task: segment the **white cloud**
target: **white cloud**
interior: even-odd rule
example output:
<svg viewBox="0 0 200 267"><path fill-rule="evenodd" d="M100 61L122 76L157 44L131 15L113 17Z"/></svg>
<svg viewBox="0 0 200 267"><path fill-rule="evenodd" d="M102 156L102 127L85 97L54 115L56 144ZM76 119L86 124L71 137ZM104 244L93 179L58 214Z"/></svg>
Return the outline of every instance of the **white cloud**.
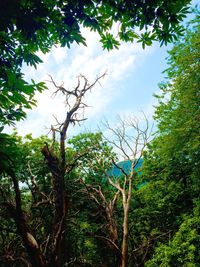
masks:
<svg viewBox="0 0 200 267"><path fill-rule="evenodd" d="M105 79L101 81L101 86L96 86L90 95L87 96L86 100L87 104L93 106L86 111L86 116L93 120L97 116L99 117L104 114L110 103L115 101L115 97L119 94L120 88L120 81L122 81L132 74L139 64L143 61L145 57L152 49L149 48L143 51L140 44L131 44L123 43L118 50L109 51L103 51L99 42L99 38L96 33L83 29L84 35L87 39L87 47L74 44L70 49L58 47L51 50L51 52L45 55L38 53L44 62L38 66L37 71L30 67L24 69L27 79L33 78L37 81L45 80L49 80L47 74L51 74L55 81L59 84L63 81L65 87L69 89L76 84L76 76L81 73L85 75L91 82L96 78L98 74L101 74L107 70L107 75ZM65 107L63 104L63 99L59 97L54 99L51 97L54 89L51 83L47 83L49 90L37 95L38 103L37 107L28 113L28 119L18 124L19 133L23 135L23 134L31 132L35 135L44 134L44 125L47 126L52 123L52 114L62 118L66 112Z"/></svg>
<svg viewBox="0 0 200 267"><path fill-rule="evenodd" d="M56 63L57 64L58 64L62 63L63 59L63 58L67 58L68 57L68 53L67 48L58 47L54 47L54 49L52 51L52 55Z"/></svg>

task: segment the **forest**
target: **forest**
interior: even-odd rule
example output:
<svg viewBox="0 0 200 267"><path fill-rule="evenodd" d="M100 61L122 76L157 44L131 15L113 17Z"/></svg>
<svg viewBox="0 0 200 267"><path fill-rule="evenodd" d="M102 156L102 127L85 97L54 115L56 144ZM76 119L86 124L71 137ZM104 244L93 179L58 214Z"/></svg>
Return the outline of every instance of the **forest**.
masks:
<svg viewBox="0 0 200 267"><path fill-rule="evenodd" d="M0 239L0 267L7 267L176 267L200 267L200 98L200 11L198 6L191 8L189 0L150 0L116 1L76 0L63 1L57 0L2 0L0 4ZM75 87L69 88L49 74L49 81L54 88L54 96L61 96L65 104L65 115L62 122L55 117L55 124L50 126L49 134L33 137L33 132L21 137L15 127L16 123L25 121L28 111L37 107L36 94L48 91L48 85L43 81L27 80L22 68L26 65L36 69L43 62L37 52L48 53L56 46L67 47L70 54L72 43L87 46L86 39L82 31L82 27L98 33L102 47L108 54L123 43L139 43L144 50L157 42L162 46L170 43L164 81L158 81L159 92L154 95L157 101L154 114L155 128L151 124L146 115L142 112L142 121L135 116L119 117L114 127L107 117L99 131L83 132L70 136L71 126L79 124L82 128L86 119L84 111L88 108L87 98L106 75L106 72L99 74L92 80L82 73L77 77ZM119 23L117 37L112 32L113 23ZM186 23L182 22L190 13L190 18ZM13 131L8 133L8 127L12 127Z"/></svg>

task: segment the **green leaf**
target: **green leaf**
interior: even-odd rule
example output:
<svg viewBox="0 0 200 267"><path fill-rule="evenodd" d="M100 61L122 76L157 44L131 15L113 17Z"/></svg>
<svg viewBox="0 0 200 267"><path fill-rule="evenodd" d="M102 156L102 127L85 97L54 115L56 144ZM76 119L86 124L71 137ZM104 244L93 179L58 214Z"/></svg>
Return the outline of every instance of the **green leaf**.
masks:
<svg viewBox="0 0 200 267"><path fill-rule="evenodd" d="M105 35L102 34L101 39L102 44L103 42L103 49L105 49L110 50L114 48L118 49L119 47L119 41L115 39L113 35L109 33L105 33L107 34Z"/></svg>

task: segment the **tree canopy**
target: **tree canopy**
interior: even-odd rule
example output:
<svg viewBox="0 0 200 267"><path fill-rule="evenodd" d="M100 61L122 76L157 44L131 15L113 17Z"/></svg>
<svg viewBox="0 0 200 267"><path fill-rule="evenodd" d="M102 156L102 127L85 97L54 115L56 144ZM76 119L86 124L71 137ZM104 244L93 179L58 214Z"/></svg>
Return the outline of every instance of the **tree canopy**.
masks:
<svg viewBox="0 0 200 267"><path fill-rule="evenodd" d="M198 267L200 260L200 139L199 110L200 96L199 92L200 80L200 14L196 9L196 17L188 25L184 36L178 39L169 53L166 80L160 84L160 94L156 95L158 102L155 113L157 124L157 133L147 147L149 124L140 128L136 120L122 120L113 128L107 123L108 129L112 130L112 137L105 139L102 133L85 133L75 136L69 140L67 133L69 127L84 120L82 111L87 106L83 97L104 75L98 77L91 84L84 75L80 75L76 86L71 91L58 85L51 79L56 88L56 94L61 93L65 100L66 112L64 120L51 127L52 139L45 137L33 138L31 134L23 138L14 133L10 136L2 133L2 126L0 130L0 262L2 267L65 267L92 267L117 267L141 266L148 267L170 267L179 266ZM16 108L22 113L28 102L33 105L34 90L44 90L44 84L38 84L33 88L25 81L24 88L28 87L30 91L20 91L21 85L14 82L23 78L21 71L21 64L25 62L23 49L33 46L33 54L40 48L27 37L23 37L23 29L19 30L17 22L23 18L14 18L7 18L3 32L8 32L3 37L10 35L11 46L5 42L1 42L10 52L2 54L11 65L2 66L3 73L19 74L18 78L6 78L7 85L1 87L0 96L3 100L2 124L11 123L22 117L23 113L10 118ZM14 6L37 14L35 5L41 8L46 2L15 1ZM51 14L62 12L56 19L64 17L64 7L69 8L70 0L65 5L58 1L56 6L50 2ZM130 161L128 172L119 162L119 156L113 149L113 145L120 149L125 159ZM84 1L83 10L90 4L100 12L104 7L101 2ZM112 13L117 2L105 1L105 6L110 7ZM23 97L25 102L15 102L16 92ZM130 125L136 133L132 136L127 129ZM40 29L32 31L38 39ZM114 168L119 170L117 175L112 175ZM8 9L4 14L14 14ZM21 63L15 62L16 58L21 59ZM141 166L138 171L137 164L141 162ZM52 44L61 39L53 39ZM79 6L72 5L78 11ZM124 1L117 1L123 6ZM19 86L19 92L14 86ZM139 5L140 1L133 1ZM167 5L165 0L162 5ZM75 11L74 16L78 16ZM9 104L13 101L13 106Z"/></svg>
<svg viewBox="0 0 200 267"><path fill-rule="evenodd" d="M167 81L160 84L161 94L157 96L159 104L156 110L155 117L158 122L158 135L150 145L145 160L147 165L146 174L144 168L144 173L149 179L145 200L151 202L147 207L153 207L152 214L156 212L156 216L161 220L157 229L163 227L168 234L163 241L156 244L155 255L147 262L146 266L198 266L199 260L198 248L199 250L200 233L198 223L200 182L199 184L200 156L199 152L200 144L199 135L200 131L199 122L200 113L199 106L200 97L199 93L200 77L200 66L199 62L200 50L199 38L200 32L199 14L197 10L197 16L188 26L186 35L175 44L173 49L169 53L168 61L169 67L165 72L167 75Z"/></svg>
<svg viewBox="0 0 200 267"><path fill-rule="evenodd" d="M70 47L73 42L80 44L86 45L86 41L81 32L81 28L85 27L98 32L101 38L100 40L104 49L109 49L118 48L121 41L134 41L135 39L143 45L151 45L153 40L158 40L161 44L167 43L175 39L182 32L182 28L179 24L185 16L188 11L189 0L163 1L114 1L107 0L101 1L95 1L89 0L85 1L75 0L70 1L50 0L41 1L31 0L26 1L22 0L5 0L0 2L0 101L0 121L1 125L10 124L25 117L25 109L28 109L35 104L34 97L35 92L44 90L45 86L43 82L37 83L24 80L24 75L21 71L22 64L27 64L36 68L38 64L42 62L36 53L39 51L46 53L55 45L67 46ZM118 23L118 31L117 36L114 36L111 30L114 23Z"/></svg>

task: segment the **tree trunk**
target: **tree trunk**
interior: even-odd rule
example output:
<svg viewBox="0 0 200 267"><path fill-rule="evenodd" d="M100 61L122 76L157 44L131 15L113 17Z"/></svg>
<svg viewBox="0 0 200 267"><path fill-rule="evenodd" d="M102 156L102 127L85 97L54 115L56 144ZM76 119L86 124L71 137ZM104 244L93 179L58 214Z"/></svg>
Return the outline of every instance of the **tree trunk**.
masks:
<svg viewBox="0 0 200 267"><path fill-rule="evenodd" d="M129 220L128 222L129 208L129 203L126 203L124 206L124 214L123 231L122 250L121 248L122 252L122 257L121 266L119 267L127 267L128 265L128 226Z"/></svg>
<svg viewBox="0 0 200 267"><path fill-rule="evenodd" d="M43 255L40 250L39 246L37 242L31 233L27 232L25 232L21 234L21 235L23 239L25 247L29 256L31 265L33 267L46 267L45 259Z"/></svg>
<svg viewBox="0 0 200 267"><path fill-rule="evenodd" d="M60 161L56 155L48 148L48 144L43 147L42 152L46 159L48 164L48 166L52 174L52 178L53 186L55 201L55 207L54 218L52 222L51 245L51 254L49 262L48 267L61 267L62 265L62 238L65 220L67 215L68 205L68 200L66 196L64 178L65 172L64 168L65 164L62 162L66 161L64 159L61 163Z"/></svg>
<svg viewBox="0 0 200 267"><path fill-rule="evenodd" d="M32 234L29 227L24 215L22 208L21 200L21 196L18 182L17 178L14 173L11 170L9 174L11 177L13 182L15 193L15 200L14 215L14 219L16 223L17 229L17 230L23 241L26 250L30 259L30 264L31 262L32 267L44 267L46 266L45 259L41 251L38 243Z"/></svg>

